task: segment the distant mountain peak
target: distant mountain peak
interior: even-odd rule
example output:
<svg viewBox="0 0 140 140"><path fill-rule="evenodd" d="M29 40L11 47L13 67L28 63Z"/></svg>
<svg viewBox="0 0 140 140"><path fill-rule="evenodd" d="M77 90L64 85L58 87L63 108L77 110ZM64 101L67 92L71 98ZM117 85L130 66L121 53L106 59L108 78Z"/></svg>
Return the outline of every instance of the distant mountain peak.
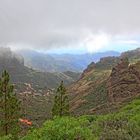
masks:
<svg viewBox="0 0 140 140"><path fill-rule="evenodd" d="M40 71L47 72L62 72L69 71L78 72L82 72L92 61L97 62L101 59L99 58L110 56L118 56L121 54L115 51L110 51L97 53L91 54L86 53L84 54L51 54L39 53L33 50L34 51L29 50L29 53L27 49L26 51L23 51L17 52L24 56L25 61L25 65L29 67L31 67Z"/></svg>

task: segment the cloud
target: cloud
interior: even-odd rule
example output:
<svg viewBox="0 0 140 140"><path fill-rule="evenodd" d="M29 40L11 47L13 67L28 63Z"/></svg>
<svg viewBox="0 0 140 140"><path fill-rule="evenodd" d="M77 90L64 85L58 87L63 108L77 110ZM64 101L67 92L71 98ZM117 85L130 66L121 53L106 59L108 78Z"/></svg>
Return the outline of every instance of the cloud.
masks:
<svg viewBox="0 0 140 140"><path fill-rule="evenodd" d="M60 48L58 47L76 46L73 44L79 44L79 42L83 42L87 39L89 39L86 44L88 45L87 49L92 52L97 50L109 43L110 37L107 36L113 36L120 35L124 36L131 35L140 35L140 15L139 17L140 9L140 0L0 0L0 44L7 44L15 49L16 48L28 48L43 49ZM89 33L87 33L88 29L92 34L89 38ZM99 35L101 31L102 32L107 35ZM93 50L92 44L95 45ZM101 40L102 42L98 41Z"/></svg>
<svg viewBox="0 0 140 140"><path fill-rule="evenodd" d="M122 44L137 45L140 45L140 42L136 40L121 40L117 41L117 43Z"/></svg>
<svg viewBox="0 0 140 140"><path fill-rule="evenodd" d="M111 36L107 35L103 33L96 35L92 35L92 34L85 40L85 44L83 45L88 49L86 50L90 53L98 52L99 51L108 45L109 45L109 44L111 41Z"/></svg>

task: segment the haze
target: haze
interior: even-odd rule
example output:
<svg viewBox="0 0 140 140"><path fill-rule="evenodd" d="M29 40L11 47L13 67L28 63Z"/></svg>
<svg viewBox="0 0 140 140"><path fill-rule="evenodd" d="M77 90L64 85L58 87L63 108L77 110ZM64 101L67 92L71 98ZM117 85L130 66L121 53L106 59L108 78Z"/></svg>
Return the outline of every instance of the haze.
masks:
<svg viewBox="0 0 140 140"><path fill-rule="evenodd" d="M0 0L0 46L6 46L10 47L14 50L25 49L34 49L38 51L43 51L51 53L83 53L87 52L92 53L101 51L114 50L120 52L140 47L140 19L139 15L140 11L140 0Z"/></svg>

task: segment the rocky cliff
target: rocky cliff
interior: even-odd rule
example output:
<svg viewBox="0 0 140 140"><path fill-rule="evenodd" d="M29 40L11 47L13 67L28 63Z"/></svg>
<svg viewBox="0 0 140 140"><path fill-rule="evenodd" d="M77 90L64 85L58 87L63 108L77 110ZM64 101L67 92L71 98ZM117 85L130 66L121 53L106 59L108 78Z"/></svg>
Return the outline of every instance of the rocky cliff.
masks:
<svg viewBox="0 0 140 140"><path fill-rule="evenodd" d="M136 96L140 94L140 62L138 62L135 64L130 65L127 59L121 59L120 63L117 64L112 70L112 72L107 83L108 87L108 91L109 101L112 102L121 102L127 100L129 98Z"/></svg>

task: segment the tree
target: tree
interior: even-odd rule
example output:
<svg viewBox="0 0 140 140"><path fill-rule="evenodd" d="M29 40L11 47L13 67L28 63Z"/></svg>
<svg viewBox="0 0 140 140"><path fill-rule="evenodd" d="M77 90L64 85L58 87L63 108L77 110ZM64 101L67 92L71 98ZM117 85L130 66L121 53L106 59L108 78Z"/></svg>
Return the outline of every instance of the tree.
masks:
<svg viewBox="0 0 140 140"><path fill-rule="evenodd" d="M0 79L0 134L2 135L6 135L13 134L11 135L16 136L20 129L19 125L20 111L20 101L18 101L18 100L15 93L14 92L14 87L11 83L10 85L10 79L9 75L7 71L4 71Z"/></svg>
<svg viewBox="0 0 140 140"><path fill-rule="evenodd" d="M60 117L69 115L69 101L68 96L66 91L66 87L65 89L64 85L62 80L61 83L59 86L56 91L56 95L54 100L54 104L52 110L52 115L55 116L60 116Z"/></svg>

